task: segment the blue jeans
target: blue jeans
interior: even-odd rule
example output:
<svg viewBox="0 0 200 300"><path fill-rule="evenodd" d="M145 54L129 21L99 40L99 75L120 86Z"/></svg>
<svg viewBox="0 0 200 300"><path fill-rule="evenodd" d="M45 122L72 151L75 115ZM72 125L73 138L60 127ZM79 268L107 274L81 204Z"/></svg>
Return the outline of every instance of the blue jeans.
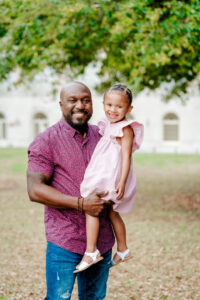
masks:
<svg viewBox="0 0 200 300"><path fill-rule="evenodd" d="M46 259L46 272L47 294L44 300L70 299L74 284L75 279L77 275L78 287L78 292L79 300L102 300L105 298L106 294L107 281L109 272L112 251L110 250L103 255L104 259L98 263L79 273L75 274L73 272L77 264L81 261L82 255L71 252L57 246L52 243L48 242L47 244Z"/></svg>

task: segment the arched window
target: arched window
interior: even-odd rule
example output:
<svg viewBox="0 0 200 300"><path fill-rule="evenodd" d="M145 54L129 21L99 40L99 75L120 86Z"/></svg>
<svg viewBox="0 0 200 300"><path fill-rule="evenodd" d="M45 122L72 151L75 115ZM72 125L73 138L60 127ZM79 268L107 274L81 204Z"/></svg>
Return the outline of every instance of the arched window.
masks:
<svg viewBox="0 0 200 300"><path fill-rule="evenodd" d="M34 124L34 136L36 136L41 132L45 130L48 126L48 121L46 115L42 113L36 113L33 118Z"/></svg>
<svg viewBox="0 0 200 300"><path fill-rule="evenodd" d="M6 122L5 117L1 112L0 114L0 139L6 139Z"/></svg>
<svg viewBox="0 0 200 300"><path fill-rule="evenodd" d="M179 137L179 120L176 114L172 113L169 113L165 115L163 119L163 137L164 141L178 141Z"/></svg>

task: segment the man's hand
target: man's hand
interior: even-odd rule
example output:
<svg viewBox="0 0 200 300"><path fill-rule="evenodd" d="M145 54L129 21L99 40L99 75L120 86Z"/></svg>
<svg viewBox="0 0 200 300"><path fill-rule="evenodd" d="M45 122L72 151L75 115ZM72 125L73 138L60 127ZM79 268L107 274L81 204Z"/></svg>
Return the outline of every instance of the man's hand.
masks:
<svg viewBox="0 0 200 300"><path fill-rule="evenodd" d="M105 201L101 199L103 197L107 195L107 192L104 192L100 193L93 193L88 196L85 198L84 199L83 208L84 212L92 216L97 217L101 212L106 204L110 204L109 201Z"/></svg>

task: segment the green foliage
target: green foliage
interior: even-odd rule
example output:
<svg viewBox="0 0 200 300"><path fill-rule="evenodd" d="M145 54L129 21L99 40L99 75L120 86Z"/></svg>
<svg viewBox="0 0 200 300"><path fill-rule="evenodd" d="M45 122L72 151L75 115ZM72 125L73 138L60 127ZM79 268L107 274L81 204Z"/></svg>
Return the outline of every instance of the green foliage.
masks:
<svg viewBox="0 0 200 300"><path fill-rule="evenodd" d="M32 78L35 74L49 66L58 73L62 73L68 64L75 75L82 73L89 63L101 60L100 76L102 77L102 87L104 88L116 81L123 81L137 92L147 87L154 90L163 82L175 82L171 93L179 95L180 91L185 92L189 82L196 78L200 70L200 0L184 1L174 1L133 0L115 1L108 0L100 1L74 1L54 0L44 1L38 0L32 1L26 0L0 0L0 80L5 79L9 73L19 67L21 71L21 78Z"/></svg>

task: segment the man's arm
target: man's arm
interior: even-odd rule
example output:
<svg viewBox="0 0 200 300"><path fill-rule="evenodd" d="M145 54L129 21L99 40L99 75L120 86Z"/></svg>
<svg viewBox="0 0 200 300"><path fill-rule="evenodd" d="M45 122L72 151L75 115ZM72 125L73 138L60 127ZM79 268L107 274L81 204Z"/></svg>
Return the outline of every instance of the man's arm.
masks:
<svg viewBox="0 0 200 300"><path fill-rule="evenodd" d="M68 195L64 194L52 187L48 185L51 179L51 175L32 172L27 172L27 184L28 194L31 201L43 204L54 208L61 209L70 208L77 209L78 198ZM98 216L101 211L103 210L105 202L100 198L106 193L102 193L98 194L92 194L85 198L84 197L83 207L83 211L93 216Z"/></svg>

